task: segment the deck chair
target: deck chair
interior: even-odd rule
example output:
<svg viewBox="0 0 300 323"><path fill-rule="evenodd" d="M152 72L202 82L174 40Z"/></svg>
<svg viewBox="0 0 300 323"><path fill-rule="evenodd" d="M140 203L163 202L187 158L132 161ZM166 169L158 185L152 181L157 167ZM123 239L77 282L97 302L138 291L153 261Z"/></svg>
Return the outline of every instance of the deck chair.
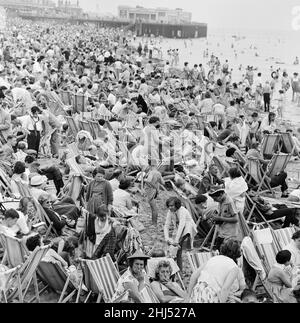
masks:
<svg viewBox="0 0 300 323"><path fill-rule="evenodd" d="M65 270L60 264L56 263L52 263L41 261L38 266L37 271L38 275L41 279L46 285L39 293L42 294L46 289L50 288L56 292L59 296L58 303L65 303L69 301L76 293L77 289L70 279L70 277Z"/></svg>
<svg viewBox="0 0 300 323"><path fill-rule="evenodd" d="M70 106L72 105L71 92L67 91L60 91L60 96L62 101L64 105Z"/></svg>
<svg viewBox="0 0 300 323"><path fill-rule="evenodd" d="M289 227L287 228L286 228L274 230L274 234L277 239L282 250L291 242L293 234L296 232L296 228L294 227Z"/></svg>
<svg viewBox="0 0 300 323"><path fill-rule="evenodd" d="M7 298L8 293L9 295L9 291L13 289L15 284L16 285L20 288L18 290L19 294L19 298L22 299L22 296L20 286L20 279L19 272L20 266L16 267L8 270L4 272L0 272L0 281L2 282L0 286L0 303L8 303Z"/></svg>
<svg viewBox="0 0 300 323"><path fill-rule="evenodd" d="M102 130L100 124L96 121L92 121L90 120L88 121L91 129L95 136L95 138L93 139L95 139L99 138L104 139L107 134L106 131Z"/></svg>
<svg viewBox="0 0 300 323"><path fill-rule="evenodd" d="M74 100L73 104L74 112L80 113L81 112L85 112L85 107L86 99L84 95L74 95Z"/></svg>
<svg viewBox="0 0 300 323"><path fill-rule="evenodd" d="M207 263L207 261L213 257L213 253L211 252L187 252L187 257L191 268L193 272Z"/></svg>
<svg viewBox="0 0 300 323"><path fill-rule="evenodd" d="M74 138L76 138L77 134L79 131L77 126L73 118L74 117L66 116L65 117L65 118Z"/></svg>
<svg viewBox="0 0 300 323"><path fill-rule="evenodd" d="M291 134L292 133L281 133L280 150L281 151L285 153L289 154L293 156L298 156L300 153L297 149L296 145Z"/></svg>
<svg viewBox="0 0 300 323"><path fill-rule="evenodd" d="M272 293L268 284L267 279L266 271L265 270L263 264L261 260L262 256L261 255L255 246L250 236L244 238L241 244L241 250L243 255L244 261L246 261L249 266L254 270L256 275L253 283L252 286L248 286L255 291L259 283L261 283L265 289L265 290L270 297L273 298Z"/></svg>
<svg viewBox="0 0 300 323"><path fill-rule="evenodd" d="M141 293L143 299L143 303L153 304L157 303L161 303L160 302L155 294L151 288L152 287L150 287L146 285L140 292L140 295Z"/></svg>
<svg viewBox="0 0 300 323"><path fill-rule="evenodd" d="M80 130L83 130L88 132L91 133L91 129L88 121L79 120L78 122L79 124Z"/></svg>
<svg viewBox="0 0 300 323"><path fill-rule="evenodd" d="M13 197L13 195L11 189L10 178L8 176L0 166L0 187L2 187L2 192L3 196L8 195L6 196Z"/></svg>
<svg viewBox="0 0 300 323"><path fill-rule="evenodd" d="M226 177L228 177L228 173L229 169L227 165L217 156L214 156L212 160L215 165L216 165L219 170L221 178Z"/></svg>
<svg viewBox="0 0 300 323"><path fill-rule="evenodd" d="M261 151L265 159L271 159L274 153L278 152L279 148L279 144L281 137L281 135L279 134L269 134L271 135L266 135L263 139L262 144Z"/></svg>
<svg viewBox="0 0 300 323"><path fill-rule="evenodd" d="M9 268L13 268L16 267L24 262L26 258L29 254L29 252L25 245L25 244L22 240L12 237L6 235L2 233L0 234L1 238L1 245L3 242L5 249L5 254L6 258L5 259L7 264Z"/></svg>
<svg viewBox="0 0 300 323"><path fill-rule="evenodd" d="M98 294L97 302L101 302L102 297L105 303L110 303L115 292L120 275L118 271L109 254L104 257L96 260L85 260L81 259L80 261L84 275L83 279L86 287L90 290L88 291ZM78 294L80 295L81 289L80 287Z"/></svg>
<svg viewBox="0 0 300 323"><path fill-rule="evenodd" d="M263 193L266 192L270 192L274 195L275 195L274 191L271 187L270 184L270 180L267 176L267 172L264 171L261 164L259 160L255 158L248 158L247 168L248 170L246 177L246 181L248 181L249 177L253 179L258 186L257 192Z"/></svg>
<svg viewBox="0 0 300 323"><path fill-rule="evenodd" d="M272 229L268 228L266 229L258 230L254 230L253 233L253 240L257 247L257 249L265 269L266 273L268 274L271 268L276 262L276 255L280 250L280 246L276 245L276 241L273 234L272 233Z"/></svg>
<svg viewBox="0 0 300 323"><path fill-rule="evenodd" d="M18 272L20 277L18 286L17 286L11 291L7 297L7 302L13 301L17 296L19 299L19 301L21 304L24 300L32 281L33 281L35 289L35 295L34 299L36 299L39 303L39 295L37 278L36 273L38 266L42 259L46 254L50 247L50 245L46 246L38 247L30 254L26 260L20 267Z"/></svg>
<svg viewBox="0 0 300 323"><path fill-rule="evenodd" d="M268 165L267 169L267 173L269 177L275 176L277 174L285 170L290 160L292 155L288 154L283 154L279 153L281 154L274 154L272 158L272 159Z"/></svg>

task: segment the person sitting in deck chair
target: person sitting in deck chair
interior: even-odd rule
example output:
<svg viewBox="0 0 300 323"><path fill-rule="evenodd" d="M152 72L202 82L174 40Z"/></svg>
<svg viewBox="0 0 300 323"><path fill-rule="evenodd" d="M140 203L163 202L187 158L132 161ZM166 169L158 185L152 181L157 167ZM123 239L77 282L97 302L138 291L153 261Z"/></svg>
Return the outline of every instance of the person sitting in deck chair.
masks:
<svg viewBox="0 0 300 323"><path fill-rule="evenodd" d="M288 176L286 172L283 171L275 175L270 178L270 184L271 188L281 186L282 195L281 196L282 198L286 198L289 196L288 191L288 186L286 181L287 177ZM253 143L251 149L247 152L246 157L247 158L253 158L258 159L261 163L264 169L266 168L270 161L264 160L264 159L261 153L258 148L260 144L256 143Z"/></svg>
<svg viewBox="0 0 300 323"><path fill-rule="evenodd" d="M217 187L222 186L224 185L224 181L218 177L218 168L213 164L209 167L209 171L206 173L204 175L201 182L200 183L199 192L198 190L198 195L204 194L208 192L213 188Z"/></svg>

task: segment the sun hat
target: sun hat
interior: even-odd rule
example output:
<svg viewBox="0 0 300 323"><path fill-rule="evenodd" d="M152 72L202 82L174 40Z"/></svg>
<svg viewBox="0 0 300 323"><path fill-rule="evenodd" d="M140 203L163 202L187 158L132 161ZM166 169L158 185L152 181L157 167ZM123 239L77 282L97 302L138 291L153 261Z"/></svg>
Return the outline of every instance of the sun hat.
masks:
<svg viewBox="0 0 300 323"><path fill-rule="evenodd" d="M46 181L47 183L47 178L46 176L36 175L32 177L30 183L31 186L38 186L44 184Z"/></svg>
<svg viewBox="0 0 300 323"><path fill-rule="evenodd" d="M137 250L139 251L137 251L131 256L126 259L150 259L150 257L146 255L141 251Z"/></svg>

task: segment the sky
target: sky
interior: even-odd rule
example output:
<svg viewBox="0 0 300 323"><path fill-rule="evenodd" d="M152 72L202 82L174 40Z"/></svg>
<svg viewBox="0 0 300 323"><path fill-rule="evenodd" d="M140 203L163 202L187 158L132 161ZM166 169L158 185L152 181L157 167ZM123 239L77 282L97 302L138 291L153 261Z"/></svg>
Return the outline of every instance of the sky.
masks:
<svg viewBox="0 0 300 323"><path fill-rule="evenodd" d="M210 28L242 29L265 30L292 30L292 22L295 17L292 13L293 8L300 5L300 0L205 0L207 1L199 0L143 0L79 0L80 6L86 11L91 11L101 13L111 13L117 16L117 9L118 5L127 5L134 6L139 5L147 8L166 7L171 9L180 8L192 12L192 21L208 23Z"/></svg>

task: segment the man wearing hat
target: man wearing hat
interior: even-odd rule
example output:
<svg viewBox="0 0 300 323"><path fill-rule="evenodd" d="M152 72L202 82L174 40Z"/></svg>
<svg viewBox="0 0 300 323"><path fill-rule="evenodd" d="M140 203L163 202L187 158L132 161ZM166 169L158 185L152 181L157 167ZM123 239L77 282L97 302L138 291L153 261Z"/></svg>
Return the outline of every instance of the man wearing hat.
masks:
<svg viewBox="0 0 300 323"><path fill-rule="evenodd" d="M145 271L147 265L147 261L150 257L147 256L142 252L138 250L131 256L127 258L129 266L127 270L119 279L117 285L116 291L113 297L113 301L117 299L127 291L129 292L128 301L131 303L139 303L143 302L143 298L140 292L144 288L146 284L149 284L149 279Z"/></svg>
<svg viewBox="0 0 300 323"><path fill-rule="evenodd" d="M30 187L31 185L30 191L33 197L34 197L37 201L40 196L41 195L47 193L44 189L45 189L46 184L47 180L47 176L35 175L31 178L30 183Z"/></svg>
<svg viewBox="0 0 300 323"><path fill-rule="evenodd" d="M229 238L238 238L239 232L238 213L231 197L230 197L225 193L225 189L221 188L212 189L209 193L209 195L214 201L219 203L219 211L217 215L213 215L213 219L218 226L218 235L215 244L216 249L220 250L221 244L222 246L223 241Z"/></svg>

